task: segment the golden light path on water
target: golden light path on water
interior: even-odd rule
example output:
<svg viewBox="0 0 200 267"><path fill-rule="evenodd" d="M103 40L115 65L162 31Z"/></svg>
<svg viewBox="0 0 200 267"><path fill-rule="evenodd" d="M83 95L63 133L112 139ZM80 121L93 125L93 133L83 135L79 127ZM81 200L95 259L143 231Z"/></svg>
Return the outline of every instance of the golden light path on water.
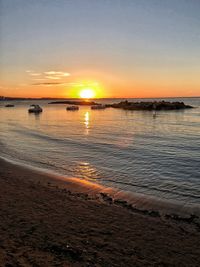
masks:
<svg viewBox="0 0 200 267"><path fill-rule="evenodd" d="M84 116L84 122L86 130L85 132L87 136L89 132L89 127L90 117L90 113L87 111Z"/></svg>

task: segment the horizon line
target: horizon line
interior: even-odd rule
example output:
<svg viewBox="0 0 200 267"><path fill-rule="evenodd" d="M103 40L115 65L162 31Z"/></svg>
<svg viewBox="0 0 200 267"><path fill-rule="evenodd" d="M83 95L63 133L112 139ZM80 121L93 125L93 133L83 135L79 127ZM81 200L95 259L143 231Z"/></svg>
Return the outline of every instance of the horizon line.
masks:
<svg viewBox="0 0 200 267"><path fill-rule="evenodd" d="M170 98L200 98L200 96L165 96L161 97L106 97L94 98L90 98L91 100L100 99L153 99ZM0 100L13 99L22 99L26 100L36 99L40 100L51 99L79 99L86 100L86 99L74 97L30 97L12 96L0 96Z"/></svg>

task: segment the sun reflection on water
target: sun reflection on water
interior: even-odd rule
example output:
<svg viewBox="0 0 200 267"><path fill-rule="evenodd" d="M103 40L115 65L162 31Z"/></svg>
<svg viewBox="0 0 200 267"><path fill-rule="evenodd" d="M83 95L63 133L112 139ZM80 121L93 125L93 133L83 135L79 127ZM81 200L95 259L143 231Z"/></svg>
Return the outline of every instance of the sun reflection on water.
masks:
<svg viewBox="0 0 200 267"><path fill-rule="evenodd" d="M89 163L87 162L79 162L79 163L76 168L77 174L82 178L90 180L94 180L93 181L98 179L98 172L96 168Z"/></svg>
<svg viewBox="0 0 200 267"><path fill-rule="evenodd" d="M88 111L87 111L84 116L84 122L86 130L85 132L87 136L88 132L89 134L89 129L90 115Z"/></svg>

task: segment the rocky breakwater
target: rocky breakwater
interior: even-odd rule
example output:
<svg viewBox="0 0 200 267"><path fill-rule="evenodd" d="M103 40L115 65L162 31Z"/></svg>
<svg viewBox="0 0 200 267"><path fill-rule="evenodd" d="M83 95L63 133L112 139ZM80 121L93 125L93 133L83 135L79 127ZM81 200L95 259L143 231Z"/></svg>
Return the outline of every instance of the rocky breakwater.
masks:
<svg viewBox="0 0 200 267"><path fill-rule="evenodd" d="M95 105L99 105L99 104L93 101L88 101L82 100L84 101L80 100L62 100L60 101L54 101L47 103L50 104L63 104L78 105L88 106Z"/></svg>
<svg viewBox="0 0 200 267"><path fill-rule="evenodd" d="M106 105L106 107L119 108L127 110L146 110L150 111L155 110L176 110L193 108L192 106L184 104L184 102L175 102L161 101L157 101L139 102L130 102L126 100L121 102L108 105Z"/></svg>

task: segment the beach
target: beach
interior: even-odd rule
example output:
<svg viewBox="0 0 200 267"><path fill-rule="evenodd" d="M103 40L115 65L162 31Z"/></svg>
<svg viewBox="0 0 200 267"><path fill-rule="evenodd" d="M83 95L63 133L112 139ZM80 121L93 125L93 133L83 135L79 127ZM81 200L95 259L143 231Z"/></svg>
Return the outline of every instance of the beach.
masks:
<svg viewBox="0 0 200 267"><path fill-rule="evenodd" d="M15 165L0 159L0 247L0 266L128 266L200 266L200 228L195 218L191 217L185 220L180 218L161 216L155 212L140 212L131 208L126 202L113 200L108 194L104 194L100 186L83 183L73 182L73 179L66 180L20 166Z"/></svg>

